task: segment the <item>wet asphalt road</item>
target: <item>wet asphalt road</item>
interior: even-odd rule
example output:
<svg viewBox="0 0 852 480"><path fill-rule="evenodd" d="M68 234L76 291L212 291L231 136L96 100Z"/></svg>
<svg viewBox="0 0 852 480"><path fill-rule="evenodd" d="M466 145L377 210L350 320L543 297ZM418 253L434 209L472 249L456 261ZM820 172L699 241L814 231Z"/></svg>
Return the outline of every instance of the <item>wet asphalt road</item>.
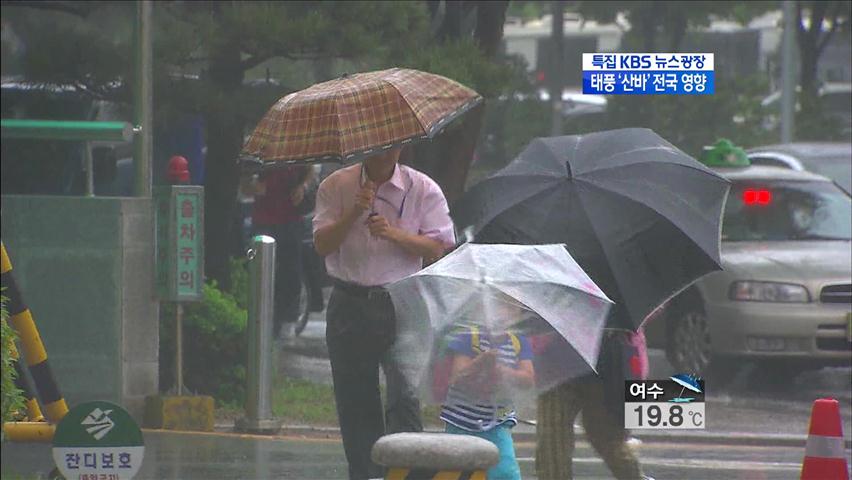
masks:
<svg viewBox="0 0 852 480"><path fill-rule="evenodd" d="M329 480L346 478L345 460L339 439L311 439L307 438L244 436L221 434L195 434L155 431L145 431L146 447L145 460L137 479L219 480L242 479L302 479ZM637 447L645 472L657 479L700 480L775 480L798 478L803 452L803 448L709 445L646 442ZM51 468L49 445L4 444L2 448L2 478L17 474L26 479L43 478ZM574 457L576 479L604 479L611 478L606 468L586 443L580 442ZM516 448L524 479L534 479L534 443L518 442Z"/></svg>

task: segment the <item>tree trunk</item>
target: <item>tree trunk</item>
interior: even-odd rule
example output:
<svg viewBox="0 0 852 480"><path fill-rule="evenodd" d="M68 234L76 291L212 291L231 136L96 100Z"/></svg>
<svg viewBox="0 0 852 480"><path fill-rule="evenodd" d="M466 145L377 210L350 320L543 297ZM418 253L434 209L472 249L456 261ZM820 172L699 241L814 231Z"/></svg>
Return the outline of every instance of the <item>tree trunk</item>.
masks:
<svg viewBox="0 0 852 480"><path fill-rule="evenodd" d="M464 16L464 1L444 1L445 12L442 25L437 35L439 41L455 40L461 37L462 31L462 27Z"/></svg>
<svg viewBox="0 0 852 480"><path fill-rule="evenodd" d="M654 14L648 12L640 11L638 15L637 30L641 34L642 48L643 52L651 53L656 51L655 43L656 31L656 21L654 18Z"/></svg>
<svg viewBox="0 0 852 480"><path fill-rule="evenodd" d="M499 51L503 36L503 29L505 21L506 11L510 1L490 1L488 2L482 2L477 5L477 20L474 36L481 51L489 58L494 58Z"/></svg>
<svg viewBox="0 0 852 480"><path fill-rule="evenodd" d="M810 16L810 24L807 29L803 26L801 11L804 2L797 2L797 40L800 56L800 83L804 103L810 103L809 101L815 99L817 95L817 71L820 53L819 42L822 25L829 2L809 2ZM813 106L803 104L803 109Z"/></svg>
<svg viewBox="0 0 852 480"><path fill-rule="evenodd" d="M205 240L206 244L205 263L208 278L215 279L222 288L230 288L229 259L239 241L239 231L234 227L237 223L236 210L236 198L239 173L237 159L243 143L244 122L230 102L242 84L244 73L240 64L240 53L237 46L229 45L214 54L209 71L210 80L220 95L211 102L212 108L208 111L206 120L207 142L205 193Z"/></svg>
<svg viewBox="0 0 852 480"><path fill-rule="evenodd" d="M680 52L682 43L688 28L688 21L684 12L678 8L674 7L669 9L667 22L669 39L669 52Z"/></svg>

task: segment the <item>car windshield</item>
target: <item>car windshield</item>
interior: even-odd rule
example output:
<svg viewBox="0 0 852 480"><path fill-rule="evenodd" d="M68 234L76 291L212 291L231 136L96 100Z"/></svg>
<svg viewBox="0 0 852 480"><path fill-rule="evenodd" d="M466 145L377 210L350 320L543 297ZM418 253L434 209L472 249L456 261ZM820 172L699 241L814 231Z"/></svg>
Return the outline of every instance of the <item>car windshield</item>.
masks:
<svg viewBox="0 0 852 480"><path fill-rule="evenodd" d="M850 196L831 183L817 181L803 182L770 180L764 181L736 181L731 188L724 213L722 241L777 241L800 240L852 240L852 202Z"/></svg>

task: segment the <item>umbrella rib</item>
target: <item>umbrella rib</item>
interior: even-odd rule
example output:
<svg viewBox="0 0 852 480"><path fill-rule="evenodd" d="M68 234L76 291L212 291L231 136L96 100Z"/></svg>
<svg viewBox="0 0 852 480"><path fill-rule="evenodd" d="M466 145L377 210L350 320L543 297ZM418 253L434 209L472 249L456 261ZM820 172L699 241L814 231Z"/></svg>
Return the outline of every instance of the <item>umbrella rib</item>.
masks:
<svg viewBox="0 0 852 480"><path fill-rule="evenodd" d="M557 159L561 157L561 152L555 151L550 142L542 141L541 143L552 153L553 157ZM580 144L583 140L583 136L576 136L576 142L575 142L573 154L571 158L576 158L577 153L579 149ZM569 162L565 162L566 174L568 178L572 177L573 173Z"/></svg>
<svg viewBox="0 0 852 480"><path fill-rule="evenodd" d="M654 211L658 216L658 217L663 219L678 230L682 232L684 231L683 229L657 209L654 207L636 199L615 190L609 189L605 187L587 179L578 179L585 184L598 189L618 196L626 200ZM694 245L696 243L690 238L690 239Z"/></svg>
<svg viewBox="0 0 852 480"><path fill-rule="evenodd" d="M406 105L408 106L412 113L412 114L417 121L424 133L424 134L428 133L428 130L421 119L420 119L412 106L408 101L399 88L391 82L385 80L385 83L389 85L399 93L400 97L404 100Z"/></svg>
<svg viewBox="0 0 852 480"><path fill-rule="evenodd" d="M489 285L495 286L497 289L497 283L512 283L517 284L544 285L566 288L570 288L582 293L598 298L601 298L607 301L612 302L605 293L601 290L605 297L599 297L580 288L570 285L562 283L558 283L553 281L527 280L498 281L494 282L485 282ZM447 272L435 273L422 271L408 278L418 277L445 278L450 278L467 282L475 281L477 280Z"/></svg>
<svg viewBox="0 0 852 480"><path fill-rule="evenodd" d="M337 89L339 90L335 90L334 97L334 101L333 105L335 110L335 116L337 123L335 131L338 133L337 137L338 147L338 151L340 154L340 159L342 164L346 156L343 150L343 136L340 132L341 118L341 113L338 104L337 100L342 96L342 89Z"/></svg>
<svg viewBox="0 0 852 480"><path fill-rule="evenodd" d="M684 231L669 219L654 208L644 203L618 192L607 189L586 180L583 180L584 183L594 188L617 195L629 201L650 209L656 212L660 218L667 222L678 230L682 232ZM719 265L717 261L694 241L691 237L684 235L687 239L716 264ZM607 249L603 243L601 243L601 250L606 258L610 265L614 264ZM669 299L674 297L677 293L681 292L697 281L699 279L695 279L677 290ZM600 234L597 230L594 223L589 218L589 223L594 230L596 235L600 238ZM617 275L612 275L620 291L622 289ZM584 202L583 197L579 196L580 202ZM642 232L637 232L634 236L638 234Z"/></svg>
<svg viewBox="0 0 852 480"><path fill-rule="evenodd" d="M528 200L533 197L542 193L551 188L557 187L559 183L558 177L542 175L537 175L535 176L554 180L553 184L545 184L539 189L535 189L529 194L498 211L494 212L488 212L494 214L474 221L472 225L480 224L476 231L479 232L482 228L493 220L498 216L516 205ZM485 188L485 183L492 179L507 178L505 177L490 177L483 180L468 191L473 193L473 189ZM524 176L525 179L533 176ZM469 224L464 226L467 227Z"/></svg>
<svg viewBox="0 0 852 480"><path fill-rule="evenodd" d="M512 281L513 284L552 286L572 289L584 295L602 300L612 304L615 303L601 290L604 296L601 297L580 288L569 285L548 281ZM498 290L507 295L510 295L500 287L499 284L504 283L510 283L508 282L498 282L491 284Z"/></svg>

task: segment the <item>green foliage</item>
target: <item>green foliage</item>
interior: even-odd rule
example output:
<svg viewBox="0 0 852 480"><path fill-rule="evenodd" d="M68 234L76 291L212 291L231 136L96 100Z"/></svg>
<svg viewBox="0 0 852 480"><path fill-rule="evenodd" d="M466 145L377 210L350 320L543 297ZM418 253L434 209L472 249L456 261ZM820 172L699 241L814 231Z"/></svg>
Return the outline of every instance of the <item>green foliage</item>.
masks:
<svg viewBox="0 0 852 480"><path fill-rule="evenodd" d="M849 135L843 133L843 122L838 118L827 113L828 106L813 95L803 92L798 97L798 101L802 108L795 113L794 134L796 141L849 141Z"/></svg>
<svg viewBox="0 0 852 480"><path fill-rule="evenodd" d="M760 1L746 2L725 2L703 1L678 2L668 1L579 1L572 4L571 8L582 15L586 19L606 23L614 22L619 12L623 13L631 27L625 38L625 44L629 46L628 51L644 50L650 46L654 47L651 51L679 51L683 37L688 28L708 26L713 18L734 20L742 24L767 11L778 8L777 2ZM663 40L663 44L656 44L656 40Z"/></svg>
<svg viewBox="0 0 852 480"><path fill-rule="evenodd" d="M413 50L400 65L445 76L474 89L486 98L494 98L503 93L523 88L527 83L523 66L513 61L491 61L477 47L472 39L464 38Z"/></svg>
<svg viewBox="0 0 852 480"><path fill-rule="evenodd" d="M243 257L232 257L230 260L230 292L240 309L248 310L248 260Z"/></svg>
<svg viewBox="0 0 852 480"><path fill-rule="evenodd" d="M193 2L158 2L155 56L165 65L183 68L203 65L220 51L237 48L243 55L243 61L232 67L238 70L245 70L273 57L291 60L308 59L369 57L382 58L411 49L422 43L428 30L428 21L424 5L420 2L223 2L204 5Z"/></svg>
<svg viewBox="0 0 852 480"><path fill-rule="evenodd" d="M301 424L331 426L338 426L338 421L333 386L315 383L300 379L283 377L273 393L272 406L273 415L289 424ZM422 404L421 417L424 424L431 427L438 427L444 424L439 418L441 406ZM385 389L381 384L380 388L384 395Z"/></svg>
<svg viewBox="0 0 852 480"><path fill-rule="evenodd" d="M0 347L2 347L2 386L2 404L0 407L3 422L13 420L16 412L20 411L24 406L22 391L15 386L15 370L13 366L12 350L16 336L15 332L8 324L7 297L3 296L0 302Z"/></svg>
<svg viewBox="0 0 852 480"><path fill-rule="evenodd" d="M704 146L712 144L720 137L728 138L736 144L746 148L774 142L778 132L764 128L766 113L760 103L766 91L765 82L759 78L740 78L733 80L717 78L715 94L711 96L609 96L607 111L601 114L588 115L563 119L563 132L567 135L580 134L604 130L632 127L650 128L692 156L700 155ZM551 116L549 103L532 99L495 102L487 109L483 139L480 143L480 161L471 172L470 183L490 171L502 167L513 158L534 138L550 135ZM821 138L825 138L825 123L820 123L823 127Z"/></svg>
<svg viewBox="0 0 852 480"><path fill-rule="evenodd" d="M501 168L518 154L532 139L549 135L551 118L549 103L529 98L524 100L502 99L487 103L482 136L479 142L479 156L469 175L468 184L473 184L491 171Z"/></svg>
<svg viewBox="0 0 852 480"><path fill-rule="evenodd" d="M303 380L284 377L273 393L272 407L273 413L276 417L284 419L288 422L298 424L338 425L333 388L327 385L318 384Z"/></svg>
<svg viewBox="0 0 852 480"><path fill-rule="evenodd" d="M734 80L717 78L714 95L698 96L628 96L610 97L607 115L608 128L643 127L650 128L684 151L694 156L701 154L703 146L712 144L720 137L729 138L734 144L747 148L771 142L776 136L763 128L763 112L760 102L766 90L763 80L755 78L738 78Z"/></svg>
<svg viewBox="0 0 852 480"><path fill-rule="evenodd" d="M245 333L247 321L247 313L230 293L219 290L214 281L204 285L202 302L185 304L183 320L183 374L185 386L193 393L212 395L220 403L242 403L245 394L246 366L246 342ZM160 380L162 391L174 386L175 328L175 304L163 304L160 316Z"/></svg>
<svg viewBox="0 0 852 480"><path fill-rule="evenodd" d="M507 11L507 16L520 17L524 22L537 19L550 12L550 2L534 1L510 1Z"/></svg>
<svg viewBox="0 0 852 480"><path fill-rule="evenodd" d="M19 38L23 47L16 52L15 66L21 71L3 71L4 75L15 74L24 74L29 81L56 84L80 84L97 93L110 82L123 78L128 78L133 57L130 42L135 9L134 4L129 2L87 2L74 5L69 2L69 8L79 14L39 9L22 8L15 5L4 5L3 14L4 19Z"/></svg>

